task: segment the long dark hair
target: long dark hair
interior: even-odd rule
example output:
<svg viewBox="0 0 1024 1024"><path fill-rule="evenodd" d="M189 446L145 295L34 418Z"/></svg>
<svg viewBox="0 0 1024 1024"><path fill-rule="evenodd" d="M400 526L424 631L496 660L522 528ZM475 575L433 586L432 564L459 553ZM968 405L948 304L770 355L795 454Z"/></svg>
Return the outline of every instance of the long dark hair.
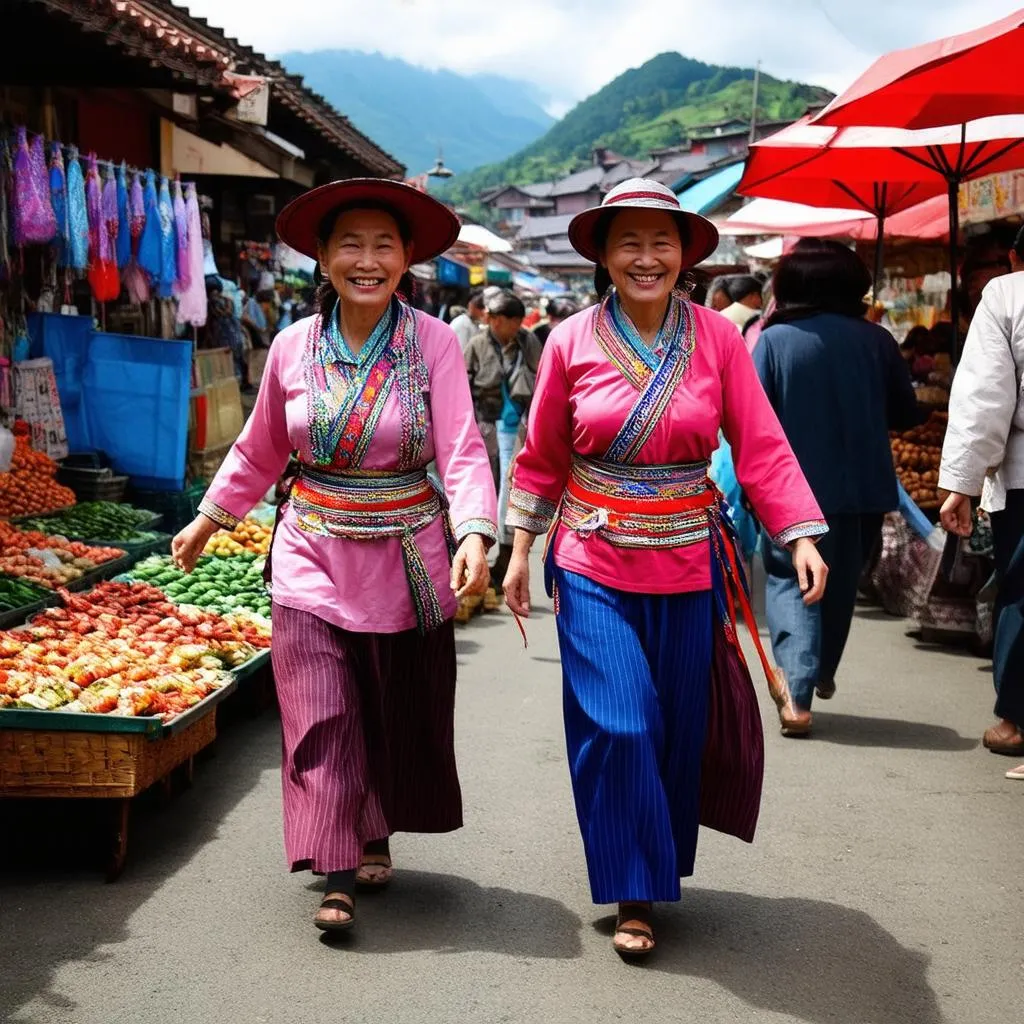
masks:
<svg viewBox="0 0 1024 1024"><path fill-rule="evenodd" d="M841 243L830 239L808 238L799 240L791 253L781 259L773 275L773 293L778 307L766 323L766 328L776 324L789 322L822 313L832 313L862 319L867 309L864 297L871 286L870 271L856 253Z"/></svg>
<svg viewBox="0 0 1024 1024"><path fill-rule="evenodd" d="M604 254L613 221L624 210L610 210L600 217L595 227L594 236L595 245L599 252ZM612 286L611 277L606 267L599 262L595 267L594 278L594 291L600 300ZM675 288L689 293L695 285L695 279L689 268L682 268L675 284ZM688 235L685 225L673 216L680 238L681 244L685 247L688 241Z"/></svg>
<svg viewBox="0 0 1024 1024"><path fill-rule="evenodd" d="M395 221L403 245L407 246L412 241L412 229L405 217L385 202L377 200L362 200L340 205L324 216L318 227L317 239L325 248L340 216L353 210L374 210L389 214ZM338 301L338 294L328 276L323 274L318 261L314 274L314 283L317 287L315 299L316 309L325 322L330 318ZM416 285L412 272L406 271L400 279L396 291L399 297L408 303L414 304Z"/></svg>

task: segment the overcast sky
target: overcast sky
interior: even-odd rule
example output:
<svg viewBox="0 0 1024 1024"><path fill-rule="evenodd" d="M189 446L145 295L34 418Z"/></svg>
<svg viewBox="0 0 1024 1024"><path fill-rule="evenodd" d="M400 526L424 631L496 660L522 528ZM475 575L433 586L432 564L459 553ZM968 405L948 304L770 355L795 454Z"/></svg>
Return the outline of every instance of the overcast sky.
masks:
<svg viewBox="0 0 1024 1024"><path fill-rule="evenodd" d="M668 49L715 64L753 66L759 58L765 71L777 77L804 81L841 91L876 57L884 52L973 28L1011 13L1020 5L1012 0L662 0L442 0L178 0L198 15L269 56L292 50L348 48L382 52L419 65L462 72L491 71L533 81L549 96L552 112L559 115L626 69Z"/></svg>

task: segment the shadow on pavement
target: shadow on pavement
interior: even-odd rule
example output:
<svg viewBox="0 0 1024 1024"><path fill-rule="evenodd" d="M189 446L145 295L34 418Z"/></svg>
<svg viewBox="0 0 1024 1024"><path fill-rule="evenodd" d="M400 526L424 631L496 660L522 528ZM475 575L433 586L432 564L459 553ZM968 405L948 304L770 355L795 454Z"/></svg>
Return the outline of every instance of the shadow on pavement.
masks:
<svg viewBox="0 0 1024 1024"><path fill-rule="evenodd" d="M893 719L831 713L820 709L820 705L815 705L813 741L855 746L956 752L975 749L978 745L978 739L962 736L953 729L932 724Z"/></svg>
<svg viewBox="0 0 1024 1024"><path fill-rule="evenodd" d="M127 866L119 881L106 885L101 867L91 867L87 841L103 822L103 801L11 800L0 803L0 834L6 836L0 868L0 964L0 1021L10 1021L19 1007L34 998L69 1014L63 1019L74 1020L74 1002L52 990L53 976L68 962L99 962L117 954L99 951L129 941L128 921L144 903L157 895L165 880L184 868L206 844L216 840L221 826L235 805L256 786L264 772L280 766L280 727L276 715L264 714L255 720L245 719L219 736L212 749L216 756L203 755L197 761L194 786L162 807L152 791L138 798L132 813ZM92 898L82 898L83 887L92 884ZM26 841L19 850L11 839L20 835Z"/></svg>
<svg viewBox="0 0 1024 1024"><path fill-rule="evenodd" d="M450 875L400 869L387 892L357 896L358 929L337 938L324 938L324 943L350 954L361 953L376 955L429 951L440 954L471 952L496 953L517 958L572 959L582 955L581 919L557 900L531 893L498 887L483 887L467 879ZM321 893L323 882L310 882L308 890Z"/></svg>
<svg viewBox="0 0 1024 1024"><path fill-rule="evenodd" d="M864 912L826 902L796 898L778 898L702 889L684 889L683 903L661 910L655 921L659 946L648 969L710 980L753 1007L816 1024L941 1024L944 1018L927 980L928 956L905 947ZM603 919L596 927L610 935L614 919Z"/></svg>

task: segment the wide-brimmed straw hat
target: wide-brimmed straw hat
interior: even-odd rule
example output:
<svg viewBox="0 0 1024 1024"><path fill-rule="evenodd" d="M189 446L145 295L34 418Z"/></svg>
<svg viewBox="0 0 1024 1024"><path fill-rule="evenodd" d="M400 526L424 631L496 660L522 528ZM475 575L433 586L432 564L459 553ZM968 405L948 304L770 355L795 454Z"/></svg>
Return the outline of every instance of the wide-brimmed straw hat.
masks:
<svg viewBox="0 0 1024 1024"><path fill-rule="evenodd" d="M717 247L719 239L717 228L711 221L697 214L683 210L676 195L665 185L651 179L631 178L617 185L606 194L600 206L582 212L574 217L568 228L569 239L574 249L585 258L595 263L599 263L601 254L597 236L599 226L603 218L610 216L616 211L630 208L662 210L671 214L678 222L683 243L683 264L687 267L695 266L712 254Z"/></svg>
<svg viewBox="0 0 1024 1024"><path fill-rule="evenodd" d="M458 238L461 225L457 216L446 206L426 193L398 181L374 178L353 178L333 182L310 190L289 203L277 217L276 228L279 237L292 248L314 260L318 258L318 232L323 219L334 210L344 206L356 206L363 201L379 204L392 210L406 222L411 233L412 263L427 262L449 249Z"/></svg>

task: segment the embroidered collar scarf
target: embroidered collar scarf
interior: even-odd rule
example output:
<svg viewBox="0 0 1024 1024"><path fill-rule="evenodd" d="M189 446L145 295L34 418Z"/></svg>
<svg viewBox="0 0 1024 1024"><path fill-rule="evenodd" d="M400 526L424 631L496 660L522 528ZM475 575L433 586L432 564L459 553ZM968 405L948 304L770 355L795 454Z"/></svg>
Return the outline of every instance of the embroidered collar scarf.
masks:
<svg viewBox="0 0 1024 1024"><path fill-rule="evenodd" d="M645 344L635 326L622 308L614 288L604 298L595 314L594 323L595 340L610 361L640 393L624 424L604 456L608 461L626 463L635 461L637 454L653 432L689 366L695 344L695 321L689 301L681 291L673 291L665 319L653 347Z"/></svg>
<svg viewBox="0 0 1024 1024"><path fill-rule="evenodd" d="M341 471L360 467L389 395L395 390L399 403L402 430L397 469L420 468L427 431L426 396L429 386L428 371L418 344L415 312L395 296L355 360L341 335L338 305L325 326L318 316L311 324L305 355L310 448L313 464Z"/></svg>

